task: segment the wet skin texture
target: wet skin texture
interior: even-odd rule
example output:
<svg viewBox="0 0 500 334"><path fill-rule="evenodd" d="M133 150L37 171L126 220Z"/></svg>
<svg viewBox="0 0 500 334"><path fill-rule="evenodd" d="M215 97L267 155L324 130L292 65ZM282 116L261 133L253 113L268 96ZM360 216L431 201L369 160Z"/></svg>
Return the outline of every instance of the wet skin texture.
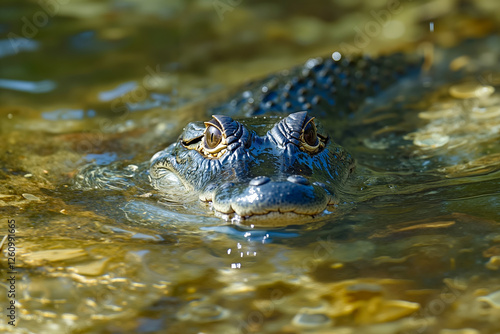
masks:
<svg viewBox="0 0 500 334"><path fill-rule="evenodd" d="M305 111L292 114L278 122L264 136L260 136L246 126L227 116L218 115L208 124L215 123L220 128L223 139L219 145L220 151L212 155L205 149L210 139L210 124L203 128L203 123L191 123L184 132L179 141L153 157L150 174L153 186L161 191L169 186L169 173L174 173L184 184L188 190L198 192L202 201L212 201L215 210L225 214L236 214L243 218L260 215L265 215L271 212L280 213L286 212L303 215L316 215L324 211L328 204L335 204L335 191L347 178L353 167L353 159L344 149L326 137L315 134L314 120ZM307 132L302 130L307 127Z"/></svg>
<svg viewBox="0 0 500 334"><path fill-rule="evenodd" d="M271 76L262 81L248 85L247 89L211 111L214 115L211 121L190 123L177 142L157 154L151 159L150 178L153 187L161 192L168 192L174 178L178 179L187 190L198 194L200 200L212 203L215 211L227 218L236 217L249 223L266 221L266 225L280 224L291 219L313 217L323 213L329 206L338 202L337 193L354 169L354 160L347 151L318 129L316 117L345 117L358 107L367 97L375 95L404 76L417 72L421 62L399 54L374 59L359 57L338 61L318 59L309 60L304 66ZM251 118L238 121L228 116L251 116L260 114L289 115L283 118Z"/></svg>

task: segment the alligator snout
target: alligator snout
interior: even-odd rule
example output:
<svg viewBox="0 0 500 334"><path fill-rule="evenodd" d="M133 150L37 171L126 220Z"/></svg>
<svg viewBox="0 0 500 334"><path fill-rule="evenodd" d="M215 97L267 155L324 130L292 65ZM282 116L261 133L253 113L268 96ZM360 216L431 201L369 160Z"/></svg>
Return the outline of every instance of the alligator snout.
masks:
<svg viewBox="0 0 500 334"><path fill-rule="evenodd" d="M321 185L316 184L312 184L304 177L297 175L293 175L282 181L272 181L268 176L261 176L254 178L247 183L233 184L235 183L227 183L216 189L213 196L213 206L215 210L224 214L233 214L239 218L253 222L257 220L267 219L271 215L276 220L287 220L296 215L303 216L303 218L308 216L313 217L321 213L326 209L328 205L334 203L333 196L326 191Z"/></svg>

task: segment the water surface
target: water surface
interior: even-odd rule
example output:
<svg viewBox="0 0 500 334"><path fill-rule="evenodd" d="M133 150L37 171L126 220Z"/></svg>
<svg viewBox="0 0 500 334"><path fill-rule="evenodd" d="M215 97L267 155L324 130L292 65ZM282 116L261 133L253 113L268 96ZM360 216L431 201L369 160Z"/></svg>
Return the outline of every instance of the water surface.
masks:
<svg viewBox="0 0 500 334"><path fill-rule="evenodd" d="M16 327L10 326L4 313L0 321L0 330L10 333L494 333L500 332L500 229L500 83L497 5L488 1L464 2L454 1L398 2L395 8L384 2L288 2L150 1L53 2L52 10L35 2L3 1L0 13L0 201L1 235L7 234L7 219L16 221ZM270 230L241 228L214 217L208 206L182 195L168 202L147 185L147 161L155 153L174 141L188 121L208 119L207 111L245 82L331 52L387 53L400 51L435 55L431 67L420 76L403 82L367 102L350 120L322 121L335 140L349 149L359 164L336 209L313 224ZM3 260L0 300L3 310L8 305L7 260ZM103 183L90 186L77 177L87 169L100 173Z"/></svg>

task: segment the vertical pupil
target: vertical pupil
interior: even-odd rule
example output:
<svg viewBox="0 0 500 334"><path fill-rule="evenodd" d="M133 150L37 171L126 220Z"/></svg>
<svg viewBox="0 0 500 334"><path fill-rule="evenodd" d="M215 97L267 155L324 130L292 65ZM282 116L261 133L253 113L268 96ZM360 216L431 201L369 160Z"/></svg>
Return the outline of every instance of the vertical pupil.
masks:
<svg viewBox="0 0 500 334"><path fill-rule="evenodd" d="M309 122L306 126L304 130L304 139L308 145L315 146L317 143L317 137L315 128L313 123L311 122Z"/></svg>
<svg viewBox="0 0 500 334"><path fill-rule="evenodd" d="M222 135L219 129L213 126L209 126L208 130L205 136L206 140L206 144L208 148L214 148L221 142L222 136Z"/></svg>

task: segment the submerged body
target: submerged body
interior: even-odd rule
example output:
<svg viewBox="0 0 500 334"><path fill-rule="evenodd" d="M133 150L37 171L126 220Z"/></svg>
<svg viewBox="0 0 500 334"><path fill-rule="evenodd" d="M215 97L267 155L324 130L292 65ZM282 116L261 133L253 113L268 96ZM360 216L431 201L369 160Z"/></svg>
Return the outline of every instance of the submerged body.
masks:
<svg viewBox="0 0 500 334"><path fill-rule="evenodd" d="M377 94L403 76L418 72L421 61L398 54L375 59L359 57L339 61L316 59L309 60L304 66L272 76L261 82L252 84L244 91L212 111L223 115L214 115L212 120L205 122L189 123L177 142L157 154L151 159L150 178L153 187L163 193L170 193L180 182L186 192L194 192L201 201L212 203L214 211L227 219L236 218L239 223L270 226L291 224L297 218L302 220L319 215L338 202L338 192L354 169L354 160L348 152L325 133L317 131L315 116L338 119L350 115L366 98ZM287 117L250 118L237 121L228 116L279 115L290 113Z"/></svg>

